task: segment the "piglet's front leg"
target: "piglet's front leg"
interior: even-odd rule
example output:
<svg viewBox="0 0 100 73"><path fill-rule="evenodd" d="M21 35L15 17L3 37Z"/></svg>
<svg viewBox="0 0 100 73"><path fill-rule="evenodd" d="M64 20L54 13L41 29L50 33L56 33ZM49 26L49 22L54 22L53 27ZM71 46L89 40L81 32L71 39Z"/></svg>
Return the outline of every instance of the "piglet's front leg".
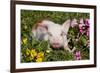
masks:
<svg viewBox="0 0 100 73"><path fill-rule="evenodd" d="M65 42L64 44L64 48L65 50L70 52L71 54L72 52L72 51L68 46L68 42Z"/></svg>
<svg viewBox="0 0 100 73"><path fill-rule="evenodd" d="M63 36L64 42L63 46L66 51L72 52L70 48L68 46L68 41L66 35Z"/></svg>
<svg viewBox="0 0 100 73"><path fill-rule="evenodd" d="M68 46L68 42L65 42L64 47L65 50L71 52L69 53L73 53L76 49L75 47L71 50Z"/></svg>
<svg viewBox="0 0 100 73"><path fill-rule="evenodd" d="M69 39L68 41L66 36L64 36L64 48L65 50L71 52L69 53L73 53L76 49L75 47L71 50L68 46Z"/></svg>

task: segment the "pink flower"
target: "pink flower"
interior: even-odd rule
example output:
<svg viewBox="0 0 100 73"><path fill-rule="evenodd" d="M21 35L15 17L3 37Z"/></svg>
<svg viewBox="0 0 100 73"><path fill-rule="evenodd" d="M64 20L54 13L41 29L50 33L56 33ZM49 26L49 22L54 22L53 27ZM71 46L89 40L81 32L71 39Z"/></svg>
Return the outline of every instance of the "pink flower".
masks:
<svg viewBox="0 0 100 73"><path fill-rule="evenodd" d="M88 26L90 25L90 20L89 19L85 19L85 25Z"/></svg>
<svg viewBox="0 0 100 73"><path fill-rule="evenodd" d="M84 24L84 21L82 17L79 22L80 24Z"/></svg>
<svg viewBox="0 0 100 73"><path fill-rule="evenodd" d="M80 29L80 32L83 33L83 29Z"/></svg>
<svg viewBox="0 0 100 73"><path fill-rule="evenodd" d="M84 19L82 17L79 21L79 25L80 24L83 26L85 26Z"/></svg>
<svg viewBox="0 0 100 73"><path fill-rule="evenodd" d="M76 51L75 54L75 58L76 60L80 60L81 59L81 55L80 51Z"/></svg>
<svg viewBox="0 0 100 73"><path fill-rule="evenodd" d="M71 27L75 27L77 24L78 26L77 19L73 19L71 23Z"/></svg>
<svg viewBox="0 0 100 73"><path fill-rule="evenodd" d="M79 22L79 29L82 34L83 32L83 26L85 26L83 18L81 18Z"/></svg>
<svg viewBox="0 0 100 73"><path fill-rule="evenodd" d="M80 33L83 33L84 32L83 28L83 24L79 24L79 29Z"/></svg>

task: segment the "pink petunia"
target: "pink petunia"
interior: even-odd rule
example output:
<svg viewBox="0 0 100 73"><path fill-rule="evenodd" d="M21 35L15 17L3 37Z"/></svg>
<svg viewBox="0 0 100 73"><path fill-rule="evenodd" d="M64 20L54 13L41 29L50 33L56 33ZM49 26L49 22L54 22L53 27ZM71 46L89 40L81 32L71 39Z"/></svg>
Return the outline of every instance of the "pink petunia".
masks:
<svg viewBox="0 0 100 73"><path fill-rule="evenodd" d="M85 26L84 21L84 19L82 17L79 21L79 24L83 25L84 26Z"/></svg>
<svg viewBox="0 0 100 73"><path fill-rule="evenodd" d="M81 59L81 55L80 51L76 51L75 54L75 58L76 60L80 60Z"/></svg>
<svg viewBox="0 0 100 73"><path fill-rule="evenodd" d="M83 24L84 22L83 18L81 18L79 22L81 23L79 24Z"/></svg>
<svg viewBox="0 0 100 73"><path fill-rule="evenodd" d="M78 20L74 18L71 23L71 27L74 27L78 25L77 21Z"/></svg>
<svg viewBox="0 0 100 73"><path fill-rule="evenodd" d="M81 18L79 22L79 29L82 34L84 32L83 27L84 26L85 26L83 18Z"/></svg>
<svg viewBox="0 0 100 73"><path fill-rule="evenodd" d="M80 32L83 33L84 32L83 29L80 29Z"/></svg>
<svg viewBox="0 0 100 73"><path fill-rule="evenodd" d="M85 24L86 26L90 26L90 20L89 19L85 19Z"/></svg>

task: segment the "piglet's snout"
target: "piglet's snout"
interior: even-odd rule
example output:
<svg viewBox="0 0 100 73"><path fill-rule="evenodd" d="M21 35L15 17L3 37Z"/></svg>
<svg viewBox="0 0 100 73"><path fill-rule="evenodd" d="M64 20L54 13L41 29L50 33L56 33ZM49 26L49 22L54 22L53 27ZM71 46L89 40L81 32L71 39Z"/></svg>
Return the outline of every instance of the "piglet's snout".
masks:
<svg viewBox="0 0 100 73"><path fill-rule="evenodd" d="M53 40L52 47L57 48L59 48L60 47L59 38L54 38Z"/></svg>
<svg viewBox="0 0 100 73"><path fill-rule="evenodd" d="M60 44L58 43L53 43L52 46L54 48L59 48L60 46Z"/></svg>
<svg viewBox="0 0 100 73"><path fill-rule="evenodd" d="M59 43L53 43L53 45L59 45Z"/></svg>
<svg viewBox="0 0 100 73"><path fill-rule="evenodd" d="M53 41L56 43L61 40L57 37L55 37L54 39L53 37Z"/></svg>

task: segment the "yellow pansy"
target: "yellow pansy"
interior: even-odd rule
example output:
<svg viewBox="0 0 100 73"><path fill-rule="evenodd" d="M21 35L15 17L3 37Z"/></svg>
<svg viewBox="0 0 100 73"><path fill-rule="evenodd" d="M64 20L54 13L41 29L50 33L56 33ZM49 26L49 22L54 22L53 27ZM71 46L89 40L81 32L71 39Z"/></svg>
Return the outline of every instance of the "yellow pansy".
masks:
<svg viewBox="0 0 100 73"><path fill-rule="evenodd" d="M29 57L29 60L33 60L34 58L33 57Z"/></svg>
<svg viewBox="0 0 100 73"><path fill-rule="evenodd" d="M40 52L37 54L37 58L43 58L44 57L44 53L43 52Z"/></svg>
<svg viewBox="0 0 100 73"><path fill-rule="evenodd" d="M42 62L44 60L42 58L38 58L37 57L36 62Z"/></svg>
<svg viewBox="0 0 100 73"><path fill-rule="evenodd" d="M26 52L27 57L30 53L30 51L27 47Z"/></svg>
<svg viewBox="0 0 100 73"><path fill-rule="evenodd" d="M35 57L37 55L37 51L36 53L35 49L32 49L30 55L32 56L30 57Z"/></svg>
<svg viewBox="0 0 100 73"><path fill-rule="evenodd" d="M23 38L23 43L26 44L28 39L27 38Z"/></svg>
<svg viewBox="0 0 100 73"><path fill-rule="evenodd" d="M30 51L27 47L26 52L27 57L30 53Z"/></svg>

